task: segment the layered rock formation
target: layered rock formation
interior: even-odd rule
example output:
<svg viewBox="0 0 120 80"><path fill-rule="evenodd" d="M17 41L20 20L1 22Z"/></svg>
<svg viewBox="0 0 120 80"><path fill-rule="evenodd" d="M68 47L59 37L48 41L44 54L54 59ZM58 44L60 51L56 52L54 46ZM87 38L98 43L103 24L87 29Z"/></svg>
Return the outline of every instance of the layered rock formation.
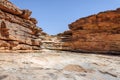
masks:
<svg viewBox="0 0 120 80"><path fill-rule="evenodd" d="M32 12L28 10L22 10L18 8L9 1L7 0L0 0L0 50L36 50L40 49L40 46L41 42L42 41L38 40L38 37L42 31L42 29L37 27L36 26L37 22L35 18L31 18L30 16Z"/></svg>
<svg viewBox="0 0 120 80"><path fill-rule="evenodd" d="M62 35L62 41L64 42L63 47L63 49L68 50L72 50L86 52L94 52L111 53L120 53L120 8L117 8L119 9L107 11L98 13L99 14L89 16L87 17L81 18L69 25L69 29L71 30L66 31L62 34L59 35Z"/></svg>

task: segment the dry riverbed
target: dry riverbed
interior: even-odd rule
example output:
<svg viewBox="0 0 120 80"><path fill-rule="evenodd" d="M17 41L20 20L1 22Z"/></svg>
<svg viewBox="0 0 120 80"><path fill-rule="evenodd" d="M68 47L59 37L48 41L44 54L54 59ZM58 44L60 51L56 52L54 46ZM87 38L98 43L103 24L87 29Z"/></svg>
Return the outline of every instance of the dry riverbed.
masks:
<svg viewBox="0 0 120 80"><path fill-rule="evenodd" d="M0 53L0 80L120 80L120 57L118 56L111 56L96 54L89 54L69 52L61 51L43 50L39 53Z"/></svg>

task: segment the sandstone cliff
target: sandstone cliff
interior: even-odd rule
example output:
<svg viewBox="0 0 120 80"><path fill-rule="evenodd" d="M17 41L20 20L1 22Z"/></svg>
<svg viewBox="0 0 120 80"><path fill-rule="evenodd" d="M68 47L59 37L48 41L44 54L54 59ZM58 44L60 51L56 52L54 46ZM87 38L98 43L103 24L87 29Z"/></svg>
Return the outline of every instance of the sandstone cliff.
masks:
<svg viewBox="0 0 120 80"><path fill-rule="evenodd" d="M37 27L36 26L37 22L35 18L32 18L30 17L32 12L28 10L22 10L17 7L9 1L7 0L0 0L0 50L36 50L40 49L40 46L41 42L38 38L38 36L42 33L42 29Z"/></svg>
<svg viewBox="0 0 120 80"><path fill-rule="evenodd" d="M62 41L64 42L63 47L63 49L68 50L72 50L86 52L94 52L111 53L120 53L120 8L119 8L115 10L104 11L106 12L101 12L95 15L92 15L87 17L81 18L74 22L70 24L69 25L69 30L64 32L63 34L58 34L61 35L62 35Z"/></svg>

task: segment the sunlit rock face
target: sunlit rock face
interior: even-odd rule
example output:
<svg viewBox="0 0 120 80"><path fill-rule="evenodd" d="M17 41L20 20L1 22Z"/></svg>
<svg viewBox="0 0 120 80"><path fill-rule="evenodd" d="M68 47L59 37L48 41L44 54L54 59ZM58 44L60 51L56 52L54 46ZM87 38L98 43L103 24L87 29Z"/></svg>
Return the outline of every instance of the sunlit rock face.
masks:
<svg viewBox="0 0 120 80"><path fill-rule="evenodd" d="M63 34L58 34L61 35L62 35L62 41L64 42L63 47L63 49L68 50L72 50L86 52L93 52L110 53L119 53L120 55L120 8L119 8L115 10L104 11L106 12L101 12L95 15L92 15L87 17L81 18L70 24L69 25L69 30L64 32Z"/></svg>
<svg viewBox="0 0 120 80"><path fill-rule="evenodd" d="M40 47L41 42L42 41L38 40L38 35L39 37L42 32L42 29L41 29L37 27L36 26L37 22L35 18L32 18L30 17L32 12L28 10L22 10L17 7L9 1L7 0L0 0L0 50L35 50L33 49L37 50L41 48Z"/></svg>

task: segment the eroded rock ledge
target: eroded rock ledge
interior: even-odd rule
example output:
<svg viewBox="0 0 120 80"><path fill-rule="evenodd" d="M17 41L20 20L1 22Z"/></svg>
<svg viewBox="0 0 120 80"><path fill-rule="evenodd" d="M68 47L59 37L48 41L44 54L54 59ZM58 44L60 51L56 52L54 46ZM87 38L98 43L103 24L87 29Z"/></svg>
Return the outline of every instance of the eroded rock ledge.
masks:
<svg viewBox="0 0 120 80"><path fill-rule="evenodd" d="M116 53L120 54L120 8L117 8L119 9L107 11L98 13L99 14L89 16L87 17L81 18L74 22L70 24L69 25L69 30L64 32L64 33L58 35L62 36L62 41L64 42L63 46L63 50L69 50L85 52L92 52L109 53Z"/></svg>
<svg viewBox="0 0 120 80"><path fill-rule="evenodd" d="M42 29L37 27L36 24L37 24L37 20L34 18L32 18L30 17L32 12L28 10L22 10L17 7L9 1L7 0L0 0L0 50L39 50L40 48L41 42L38 38L42 32Z"/></svg>

